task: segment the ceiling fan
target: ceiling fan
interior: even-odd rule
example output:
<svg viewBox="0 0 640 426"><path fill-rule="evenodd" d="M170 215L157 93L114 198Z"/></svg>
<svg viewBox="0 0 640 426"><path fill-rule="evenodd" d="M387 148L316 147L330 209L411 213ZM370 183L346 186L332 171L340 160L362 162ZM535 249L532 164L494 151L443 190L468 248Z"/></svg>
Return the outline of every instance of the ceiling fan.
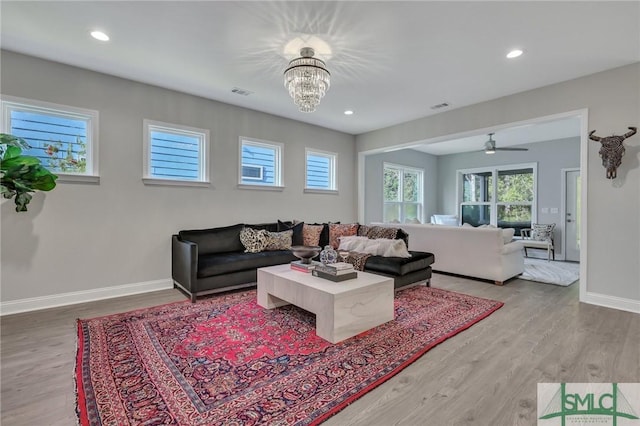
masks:
<svg viewBox="0 0 640 426"><path fill-rule="evenodd" d="M489 140L485 142L484 147L484 152L487 154L493 154L497 151L528 151L528 148L505 147L499 148L496 147L496 143L492 138L495 133L488 133Z"/></svg>

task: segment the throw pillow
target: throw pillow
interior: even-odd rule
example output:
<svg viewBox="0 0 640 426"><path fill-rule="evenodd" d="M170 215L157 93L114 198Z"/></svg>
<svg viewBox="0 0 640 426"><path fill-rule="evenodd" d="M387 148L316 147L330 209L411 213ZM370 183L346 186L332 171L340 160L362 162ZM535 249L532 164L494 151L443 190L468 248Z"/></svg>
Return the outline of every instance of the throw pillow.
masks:
<svg viewBox="0 0 640 426"><path fill-rule="evenodd" d="M344 236L339 238L340 243L338 249L348 251L356 251L355 248L359 245L361 241L368 241L369 239L365 236Z"/></svg>
<svg viewBox="0 0 640 426"><path fill-rule="evenodd" d="M536 241L547 241L552 240L552 234L555 227L555 223L551 224L532 224L531 238Z"/></svg>
<svg viewBox="0 0 640 426"><path fill-rule="evenodd" d="M245 248L245 252L254 253L263 251L266 246L267 242L267 231L263 230L258 230L248 227L244 227L240 233L240 240Z"/></svg>
<svg viewBox="0 0 640 426"><path fill-rule="evenodd" d="M288 231L276 232L266 232L266 243L264 249L265 251L282 250L287 250L291 249L292 243L293 230L286 230Z"/></svg>
<svg viewBox="0 0 640 426"><path fill-rule="evenodd" d="M360 236L364 236L366 237L371 227L366 225L360 225L358 228L357 235Z"/></svg>
<svg viewBox="0 0 640 426"><path fill-rule="evenodd" d="M329 223L329 244L336 250L339 246L339 238L345 236L356 236L358 228L358 223L346 224L341 224Z"/></svg>
<svg viewBox="0 0 640 426"><path fill-rule="evenodd" d="M303 245L308 246L318 246L321 234L323 229L323 225L313 225L303 224Z"/></svg>
<svg viewBox="0 0 640 426"><path fill-rule="evenodd" d="M404 241L400 239L393 239L379 238L381 239L372 240L379 246L378 250L376 254L380 256L387 257L411 257L407 249L407 247Z"/></svg>
<svg viewBox="0 0 640 426"><path fill-rule="evenodd" d="M368 238L375 239L383 238L390 239L396 239L398 232L399 228L393 228L378 226L373 226L369 228L369 229L366 235Z"/></svg>
<svg viewBox="0 0 640 426"><path fill-rule="evenodd" d="M506 228L502 230L503 234L503 240L504 244L507 244L511 242L515 234L515 229L513 228Z"/></svg>
<svg viewBox="0 0 640 426"><path fill-rule="evenodd" d="M407 258L412 256L408 251L405 242L402 240L394 239L389 245L382 256L387 257L400 257Z"/></svg>
<svg viewBox="0 0 640 426"><path fill-rule="evenodd" d="M294 220L293 224L289 224L278 220L277 232L280 232L289 230L293 230L292 239L292 245L304 245L303 230L304 222L297 222Z"/></svg>

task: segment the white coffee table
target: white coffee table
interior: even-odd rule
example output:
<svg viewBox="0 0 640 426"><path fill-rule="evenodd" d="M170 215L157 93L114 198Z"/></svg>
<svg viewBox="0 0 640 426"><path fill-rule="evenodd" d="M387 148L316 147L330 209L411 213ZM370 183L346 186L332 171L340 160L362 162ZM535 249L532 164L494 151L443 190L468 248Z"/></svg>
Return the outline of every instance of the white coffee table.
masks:
<svg viewBox="0 0 640 426"><path fill-rule="evenodd" d="M339 342L394 319L394 285L392 279L379 275L358 271L358 278L341 282L336 282L312 276L311 274L292 270L288 264L257 269L257 303L264 308L273 309L289 303L316 314L316 335L332 343Z"/></svg>

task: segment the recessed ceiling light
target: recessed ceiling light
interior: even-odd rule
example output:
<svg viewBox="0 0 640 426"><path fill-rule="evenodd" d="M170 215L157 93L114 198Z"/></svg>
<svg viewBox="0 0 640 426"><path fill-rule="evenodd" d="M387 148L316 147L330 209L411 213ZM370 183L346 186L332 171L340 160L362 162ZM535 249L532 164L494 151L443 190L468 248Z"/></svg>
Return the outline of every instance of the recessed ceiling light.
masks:
<svg viewBox="0 0 640 426"><path fill-rule="evenodd" d="M505 56L508 58L513 59L511 58L516 58L522 55L523 53L523 51L519 49L516 49L511 51Z"/></svg>
<svg viewBox="0 0 640 426"><path fill-rule="evenodd" d="M103 32L99 31L93 31L90 33L93 38L94 38L101 41L107 41L110 39L108 35Z"/></svg>
<svg viewBox="0 0 640 426"><path fill-rule="evenodd" d="M344 114L347 115L353 115L354 113L355 112L351 110L348 110L344 111Z"/></svg>

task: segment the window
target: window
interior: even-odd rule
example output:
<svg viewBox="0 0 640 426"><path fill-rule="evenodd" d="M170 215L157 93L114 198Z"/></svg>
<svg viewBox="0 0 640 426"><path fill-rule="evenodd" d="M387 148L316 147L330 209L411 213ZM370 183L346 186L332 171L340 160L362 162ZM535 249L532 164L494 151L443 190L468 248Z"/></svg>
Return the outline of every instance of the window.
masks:
<svg viewBox="0 0 640 426"><path fill-rule="evenodd" d="M148 184L161 184L195 186L205 185L209 184L208 148L209 130L200 129L148 120L144 120L144 148L143 181Z"/></svg>
<svg viewBox="0 0 640 426"><path fill-rule="evenodd" d="M471 170L458 170L459 186L461 192L460 211L463 223L468 223L474 226L489 224L503 228L515 228L517 236L521 228L529 228L535 220L535 210L537 171L537 164L527 164L523 165L503 166Z"/></svg>
<svg viewBox="0 0 640 426"><path fill-rule="evenodd" d="M283 145L278 143L240 137L240 147L239 186L244 188L273 189L282 189L282 171L281 166Z"/></svg>
<svg viewBox="0 0 640 426"><path fill-rule="evenodd" d="M336 172L337 154L332 153L306 149L306 162L305 185L305 191L310 192L337 192L336 177Z"/></svg>
<svg viewBox="0 0 640 426"><path fill-rule="evenodd" d="M98 130L98 112L84 109L32 100L3 96L2 103L2 132L8 133L26 140L30 148L22 153L39 158L44 166L59 176L58 182L81 181L99 183L98 172L97 138Z"/></svg>
<svg viewBox="0 0 640 426"><path fill-rule="evenodd" d="M417 219L423 222L423 170L385 163L384 165L383 186L384 207L383 214L383 222L404 222Z"/></svg>

